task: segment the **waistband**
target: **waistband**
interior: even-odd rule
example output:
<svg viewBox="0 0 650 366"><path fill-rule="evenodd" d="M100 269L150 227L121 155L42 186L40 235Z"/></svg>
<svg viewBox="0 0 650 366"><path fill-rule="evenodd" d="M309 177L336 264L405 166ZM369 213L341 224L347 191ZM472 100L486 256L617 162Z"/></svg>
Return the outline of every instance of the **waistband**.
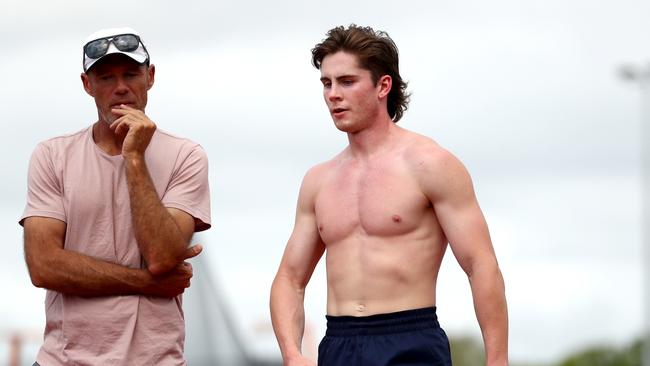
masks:
<svg viewBox="0 0 650 366"><path fill-rule="evenodd" d="M439 328L439 325L436 313L436 307L428 307L389 313L372 315L363 317L347 316L334 316L326 315L327 323L326 336L339 336L360 335L383 334L404 332L432 328Z"/></svg>

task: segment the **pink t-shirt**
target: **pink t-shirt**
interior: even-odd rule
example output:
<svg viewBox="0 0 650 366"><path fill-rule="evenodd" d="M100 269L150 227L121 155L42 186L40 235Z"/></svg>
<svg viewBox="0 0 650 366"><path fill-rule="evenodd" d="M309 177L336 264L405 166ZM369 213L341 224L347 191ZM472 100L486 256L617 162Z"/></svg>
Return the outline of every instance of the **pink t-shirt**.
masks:
<svg viewBox="0 0 650 366"><path fill-rule="evenodd" d="M122 155L110 156L97 147L92 138L92 126L74 134L50 139L39 144L33 153L29 167L27 204L19 224L28 216L42 216L58 219L67 223L64 249L78 252L103 260L134 268L143 268L143 263L133 231L129 197ZM43 343L36 360L44 366L68 365L186 365L183 354L185 333L181 296L166 298L133 295L129 296L79 297L48 290L45 299L46 321ZM146 151L145 158L152 181L163 205L183 210L193 216L196 222L195 232L210 228L210 206L207 157L200 145L157 130Z"/></svg>

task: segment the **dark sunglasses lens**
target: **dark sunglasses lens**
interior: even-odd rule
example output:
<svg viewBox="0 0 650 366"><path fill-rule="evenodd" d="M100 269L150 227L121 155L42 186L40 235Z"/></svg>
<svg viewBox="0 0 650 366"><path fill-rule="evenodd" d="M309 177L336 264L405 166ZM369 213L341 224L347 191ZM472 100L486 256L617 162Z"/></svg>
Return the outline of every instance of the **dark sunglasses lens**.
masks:
<svg viewBox="0 0 650 366"><path fill-rule="evenodd" d="M133 51L137 49L139 45L139 40L136 36L132 35L121 35L114 38L113 41L116 47L121 51L125 52L129 52Z"/></svg>
<svg viewBox="0 0 650 366"><path fill-rule="evenodd" d="M108 40L104 39L99 39L101 40L96 40L89 43L85 46L85 52L88 57L94 59L98 58L102 56L106 53L109 44Z"/></svg>

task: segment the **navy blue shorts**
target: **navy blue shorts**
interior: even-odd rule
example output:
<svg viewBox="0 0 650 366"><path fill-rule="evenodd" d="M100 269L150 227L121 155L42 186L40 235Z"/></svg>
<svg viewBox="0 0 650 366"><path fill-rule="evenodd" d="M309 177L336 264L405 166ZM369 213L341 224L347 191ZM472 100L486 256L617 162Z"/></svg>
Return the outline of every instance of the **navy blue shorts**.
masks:
<svg viewBox="0 0 650 366"><path fill-rule="evenodd" d="M402 365L417 366L451 366L451 356L448 338L438 322L435 307L431 307L384 314L373 315L364 317L344 316L327 316L327 333L319 345L318 366L392 366Z"/></svg>

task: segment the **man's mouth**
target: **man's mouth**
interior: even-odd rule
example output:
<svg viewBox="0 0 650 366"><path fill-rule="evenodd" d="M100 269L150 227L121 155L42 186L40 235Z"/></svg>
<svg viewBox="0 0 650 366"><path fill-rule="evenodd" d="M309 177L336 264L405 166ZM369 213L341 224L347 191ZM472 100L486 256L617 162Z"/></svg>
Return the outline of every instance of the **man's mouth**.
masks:
<svg viewBox="0 0 650 366"><path fill-rule="evenodd" d="M116 109L121 108L122 105L127 105L125 106L133 107L133 103L126 101L124 102L120 102L111 104L110 107L112 109Z"/></svg>
<svg viewBox="0 0 650 366"><path fill-rule="evenodd" d="M333 109L332 110L332 114L335 115L340 115L348 110L344 108L335 108Z"/></svg>

